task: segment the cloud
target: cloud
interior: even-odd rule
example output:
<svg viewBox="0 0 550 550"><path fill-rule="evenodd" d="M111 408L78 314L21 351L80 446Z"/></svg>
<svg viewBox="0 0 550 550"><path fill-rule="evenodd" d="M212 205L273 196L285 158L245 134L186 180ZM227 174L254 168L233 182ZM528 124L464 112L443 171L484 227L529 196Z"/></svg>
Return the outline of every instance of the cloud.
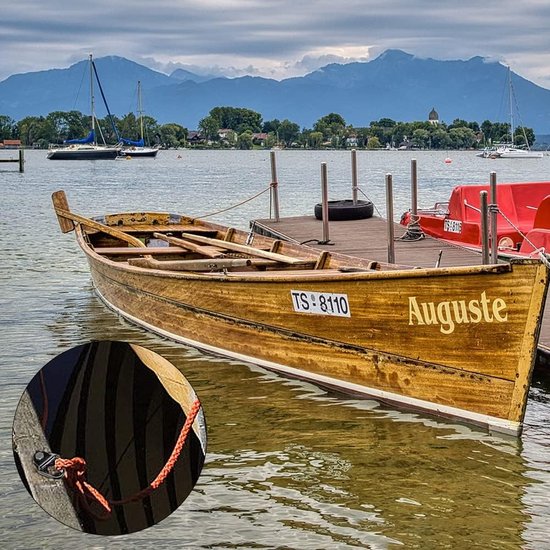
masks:
<svg viewBox="0 0 550 550"><path fill-rule="evenodd" d="M344 4L328 0L309 2L291 0L205 0L199 2L188 0L117 0L95 0L91 3L62 0L50 0L46 11L42 0L19 0L3 4L0 22L0 80L13 73L66 66L92 52L95 56L120 55L139 62L148 58L150 67L169 71L170 67L195 68L194 72L237 76L248 74L281 78L309 72L329 62L344 63L371 59L385 49L399 48L418 56L442 59L465 59L478 55L501 59L511 64L514 71L550 89L550 32L550 3L546 0L463 0L457 9L455 0L391 0L347 0Z"/></svg>

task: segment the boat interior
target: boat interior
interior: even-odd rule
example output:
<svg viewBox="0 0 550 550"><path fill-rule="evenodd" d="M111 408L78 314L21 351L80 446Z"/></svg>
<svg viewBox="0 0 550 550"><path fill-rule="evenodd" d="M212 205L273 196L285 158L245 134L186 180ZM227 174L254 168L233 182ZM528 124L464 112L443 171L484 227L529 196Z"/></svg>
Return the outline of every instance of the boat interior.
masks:
<svg viewBox="0 0 550 550"><path fill-rule="evenodd" d="M252 228L249 232L202 222L195 219L164 213L128 213L111 215L93 219L99 225L94 228L84 226L82 233L87 243L96 254L116 262L125 262L130 266L171 271L256 273L268 271L299 272L311 271L358 272L373 271L392 268L378 262L346 257L326 251L319 251L300 245L254 233Z"/></svg>

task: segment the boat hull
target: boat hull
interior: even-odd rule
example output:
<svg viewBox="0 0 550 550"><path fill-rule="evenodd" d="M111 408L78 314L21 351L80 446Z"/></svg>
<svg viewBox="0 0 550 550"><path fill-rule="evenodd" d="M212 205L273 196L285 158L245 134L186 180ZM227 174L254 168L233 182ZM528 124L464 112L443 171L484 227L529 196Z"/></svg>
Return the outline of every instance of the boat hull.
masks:
<svg viewBox="0 0 550 550"><path fill-rule="evenodd" d="M68 147L66 148L52 149L47 153L47 158L51 160L94 160L115 159L120 153L120 148L110 147L84 148L74 148Z"/></svg>
<svg viewBox="0 0 550 550"><path fill-rule="evenodd" d="M467 421L503 432L520 433L548 279L547 270L537 262L523 261L504 266L325 275L321 271L313 275L259 276L197 275L144 269L109 260L91 250L80 235L79 242L87 255L96 291L108 305L130 320L148 329L176 340L348 391L374 397L379 400ZM347 296L350 316L334 316L296 311L300 292L312 296Z"/></svg>
<svg viewBox="0 0 550 550"><path fill-rule="evenodd" d="M155 158L158 153L158 148L152 148L144 147L142 148L137 147L135 148L123 149L120 154L123 156L126 156L140 158Z"/></svg>

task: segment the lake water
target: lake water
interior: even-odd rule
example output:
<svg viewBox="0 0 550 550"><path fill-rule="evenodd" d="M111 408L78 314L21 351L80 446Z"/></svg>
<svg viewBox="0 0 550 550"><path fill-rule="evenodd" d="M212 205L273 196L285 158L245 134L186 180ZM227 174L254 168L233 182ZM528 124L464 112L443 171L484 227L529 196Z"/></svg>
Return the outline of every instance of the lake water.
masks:
<svg viewBox="0 0 550 550"><path fill-rule="evenodd" d="M18 174L16 165L0 165L1 203L0 323L2 336L0 352L0 543L3 548L236 548L496 548L550 548L550 379L537 379L529 393L525 430L520 440L492 437L481 431L425 416L397 411L368 400L351 399L247 364L210 356L149 334L120 319L95 297L86 263L71 234L61 234L49 200L53 190L65 189L73 212L92 216L111 211L156 209L197 216L232 206L267 188L271 179L268 151L161 151L157 159L80 162L47 161L45 151L27 151L25 174ZM105 339L138 343L166 357L186 375L202 401L208 426L208 452L205 467L194 490L178 510L156 526L130 535L107 538L75 532L48 517L27 494L14 467L11 446L12 420L18 400L33 375L57 354L82 343ZM453 186L464 183L485 183L494 169L500 182L550 180L550 158L522 160L482 160L470 152L362 152L358 152L359 186L384 214L384 174L393 173L396 217L409 207L410 158L417 158L421 206L447 199ZM351 197L350 153L331 151L277 151L281 216L311 214L320 196L320 162L327 162L331 200ZM210 219L247 229L249 219L269 217L269 197L268 193Z"/></svg>

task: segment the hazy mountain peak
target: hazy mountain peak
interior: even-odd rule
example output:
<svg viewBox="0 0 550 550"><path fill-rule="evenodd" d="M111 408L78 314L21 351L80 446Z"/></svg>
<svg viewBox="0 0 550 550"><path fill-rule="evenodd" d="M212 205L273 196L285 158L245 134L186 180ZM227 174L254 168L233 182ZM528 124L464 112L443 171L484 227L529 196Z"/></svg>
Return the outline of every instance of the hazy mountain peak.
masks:
<svg viewBox="0 0 550 550"><path fill-rule="evenodd" d="M458 118L469 121L509 122L509 110L503 103L508 68L497 62L476 56L468 60L446 61L420 57L395 49L386 51L370 62L332 63L302 77L294 77L279 81L257 77L226 78L203 76L184 69L177 69L169 76L118 56L109 56L96 59L101 80L112 114L122 116L135 108L137 79L142 82L146 112L160 123L175 122L194 129L213 107L225 105L250 108L260 113L265 120L288 119L304 127L312 127L316 120L330 112L340 113L348 124L367 127L372 120L388 118L398 121L426 121L431 108L435 108L443 122L449 123ZM27 116L46 115L51 112L77 110L88 112L82 81L87 59L67 68L14 75L0 83L0 115L7 115L17 121ZM523 124L541 134L550 133L550 92L513 73L515 92ZM82 97L78 104L75 98L80 88Z"/></svg>

